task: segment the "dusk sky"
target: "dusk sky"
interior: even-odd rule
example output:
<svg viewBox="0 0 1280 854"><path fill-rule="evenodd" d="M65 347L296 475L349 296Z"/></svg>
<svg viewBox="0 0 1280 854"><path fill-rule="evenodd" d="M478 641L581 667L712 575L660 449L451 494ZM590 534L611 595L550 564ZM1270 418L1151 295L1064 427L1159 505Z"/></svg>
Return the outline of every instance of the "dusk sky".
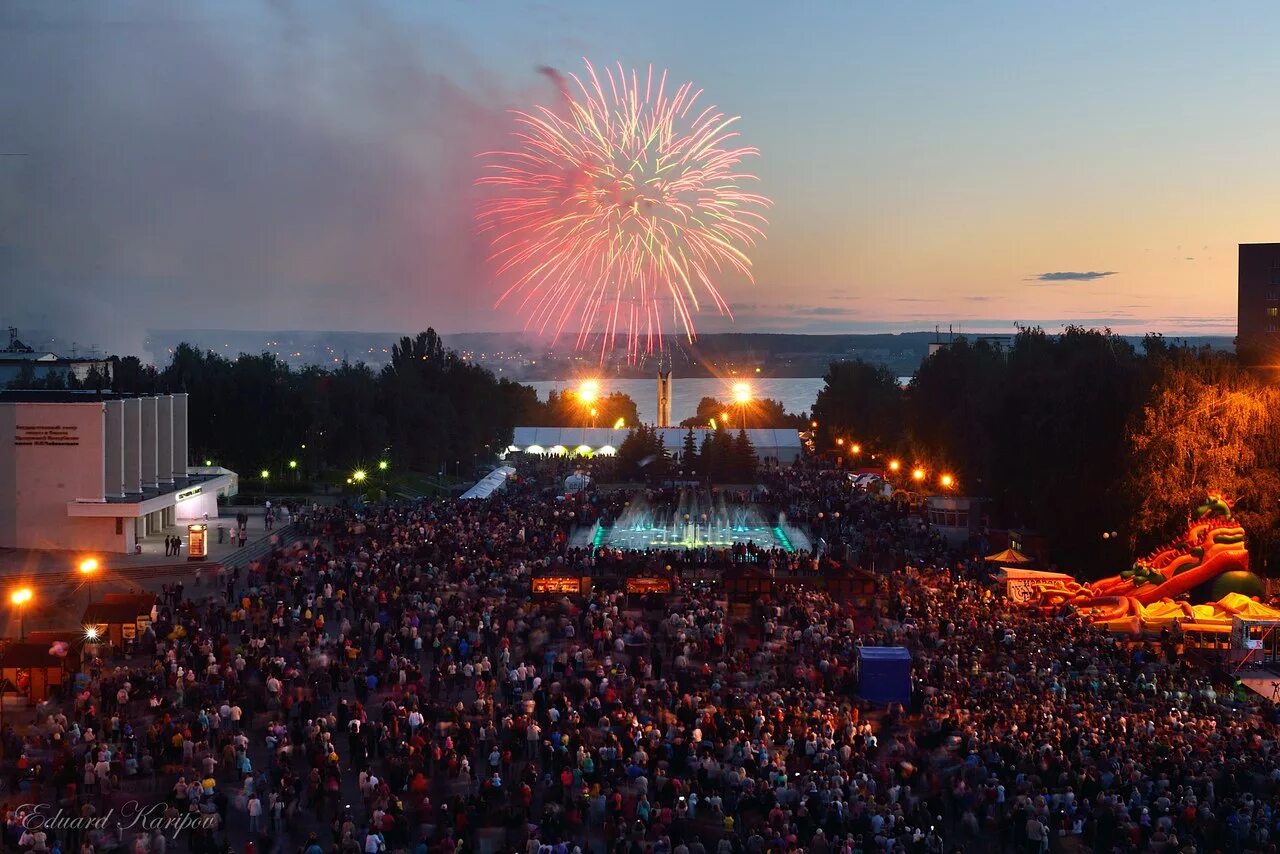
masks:
<svg viewBox="0 0 1280 854"><path fill-rule="evenodd" d="M578 72L585 56L598 65L657 66L704 89L704 98L741 118L742 142L762 149L753 167L772 202L767 240L753 252L757 282L723 281L737 323L702 314L701 331L896 331L952 324L969 331L1011 331L1014 323L1109 325L1123 333L1233 334L1237 243L1280 241L1280 13L1273 3L795 3L749 2L520 3L406 2L395 4L22 2L0 3L0 180L0 321L91 335L113 347L136 349L142 329L164 327L486 331L521 327L512 308L492 308L497 294L475 226L477 153L503 144L512 122L506 111L555 99L540 65Z"/></svg>

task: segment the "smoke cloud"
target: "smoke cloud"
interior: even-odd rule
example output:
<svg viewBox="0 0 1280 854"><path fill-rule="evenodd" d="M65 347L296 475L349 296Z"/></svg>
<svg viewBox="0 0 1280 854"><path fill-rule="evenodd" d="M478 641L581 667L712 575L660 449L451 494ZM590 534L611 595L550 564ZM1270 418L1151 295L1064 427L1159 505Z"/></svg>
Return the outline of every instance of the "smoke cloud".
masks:
<svg viewBox="0 0 1280 854"><path fill-rule="evenodd" d="M502 140L510 97L444 35L365 4L229 6L225 4L58 4L12 2L0 5L0 80L0 155L0 182L0 320L42 327L115 351L141 353L144 330L157 327L342 329L509 328L511 319L491 313L494 296L484 271L485 248L473 229L475 154Z"/></svg>

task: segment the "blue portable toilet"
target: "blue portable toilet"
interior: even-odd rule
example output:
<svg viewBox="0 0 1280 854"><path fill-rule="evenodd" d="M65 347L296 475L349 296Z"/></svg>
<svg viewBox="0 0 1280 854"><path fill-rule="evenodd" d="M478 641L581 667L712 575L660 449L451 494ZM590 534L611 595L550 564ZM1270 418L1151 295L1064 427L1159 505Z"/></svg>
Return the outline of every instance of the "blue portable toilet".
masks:
<svg viewBox="0 0 1280 854"><path fill-rule="evenodd" d="M870 702L880 704L900 703L906 706L911 700L911 655L905 647L895 646L891 647L858 647L859 678L858 683L858 696Z"/></svg>

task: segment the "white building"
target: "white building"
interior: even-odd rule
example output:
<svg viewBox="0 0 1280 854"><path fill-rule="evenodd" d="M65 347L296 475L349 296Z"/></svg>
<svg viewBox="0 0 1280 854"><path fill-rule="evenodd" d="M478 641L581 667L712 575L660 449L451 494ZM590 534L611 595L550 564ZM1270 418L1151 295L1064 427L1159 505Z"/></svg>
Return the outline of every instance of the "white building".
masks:
<svg viewBox="0 0 1280 854"><path fill-rule="evenodd" d="M239 483L235 473L221 468L188 467L187 395L131 396L89 391L0 391L0 547L131 553L138 538L176 526L181 521L217 517L217 496L235 494Z"/></svg>
<svg viewBox="0 0 1280 854"><path fill-rule="evenodd" d="M557 455L590 453L608 456L614 454L630 432L630 428L550 427L516 426L513 432L513 442L507 451ZM796 429L746 429L757 456L762 463L789 465L801 455L802 445L799 433ZM678 458L689 429L684 427L655 428L669 453ZM695 444L700 449L708 427L694 427ZM731 436L738 431L730 431Z"/></svg>

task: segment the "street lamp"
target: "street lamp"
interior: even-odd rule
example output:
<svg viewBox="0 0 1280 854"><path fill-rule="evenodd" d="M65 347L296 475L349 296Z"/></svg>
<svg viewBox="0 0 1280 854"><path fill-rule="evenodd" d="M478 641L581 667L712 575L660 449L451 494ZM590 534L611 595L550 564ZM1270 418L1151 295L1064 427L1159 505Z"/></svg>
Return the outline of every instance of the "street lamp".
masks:
<svg viewBox="0 0 1280 854"><path fill-rule="evenodd" d="M25 606L33 599L33 591L28 587L22 587L11 592L10 597L11 604L18 609L20 621L20 640L25 640Z"/></svg>
<svg viewBox="0 0 1280 854"><path fill-rule="evenodd" d="M297 461L291 459L288 464L289 469L297 469L298 465Z"/></svg>
<svg viewBox="0 0 1280 854"><path fill-rule="evenodd" d="M93 599L92 592L92 581L93 575L99 570L99 561L95 558L90 557L82 560L78 566L78 570L85 578L88 594L89 603L92 604Z"/></svg>
<svg viewBox="0 0 1280 854"><path fill-rule="evenodd" d="M923 468L917 467L912 472L912 476L913 480L919 482L924 480L926 473Z"/></svg>
<svg viewBox="0 0 1280 854"><path fill-rule="evenodd" d="M378 467L380 471L387 471L389 464L387 460L380 460L378 463Z"/></svg>
<svg viewBox="0 0 1280 854"><path fill-rule="evenodd" d="M862 449L861 445L855 442L850 448L851 453L856 455L861 453Z"/></svg>
<svg viewBox="0 0 1280 854"><path fill-rule="evenodd" d="M888 467L891 472L896 473L900 471L901 465L900 461L895 459L888 462Z"/></svg>
<svg viewBox="0 0 1280 854"><path fill-rule="evenodd" d="M751 401L752 397L751 388L749 384L745 382L738 382L733 385L733 396L734 400L738 405L740 413L740 427L745 430L745 408Z"/></svg>
<svg viewBox="0 0 1280 854"><path fill-rule="evenodd" d="M954 484L954 477L950 474L943 474L940 478L940 484L943 488L950 489Z"/></svg>
<svg viewBox="0 0 1280 854"><path fill-rule="evenodd" d="M353 472L352 476L352 480L358 483L363 481L367 478L367 473L362 469L358 469Z"/></svg>

